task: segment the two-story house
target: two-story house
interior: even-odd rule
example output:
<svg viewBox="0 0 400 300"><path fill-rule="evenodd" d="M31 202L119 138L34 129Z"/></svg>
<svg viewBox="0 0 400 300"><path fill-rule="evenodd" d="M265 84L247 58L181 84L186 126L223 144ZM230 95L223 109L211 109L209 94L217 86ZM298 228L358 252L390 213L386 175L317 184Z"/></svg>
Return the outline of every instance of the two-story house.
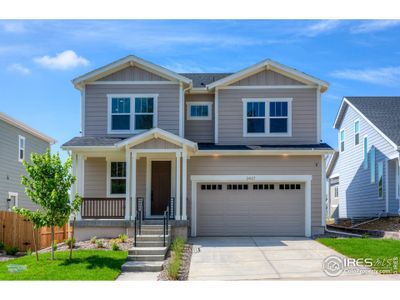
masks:
<svg viewBox="0 0 400 300"><path fill-rule="evenodd" d="M334 151L327 144L321 143L321 94L329 88L326 82L271 60L266 60L231 74L197 73L179 74L134 56L128 56L74 79L73 84L81 93L82 136L76 137L65 143L62 148L71 152L77 183L73 190L83 196L83 203L75 233L79 240L94 236L113 237L130 229L139 209L145 219L154 222L162 216L168 207L171 215L173 228L183 235L198 236L309 236L323 232L325 223L325 155Z"/></svg>
<svg viewBox="0 0 400 300"><path fill-rule="evenodd" d="M327 168L327 176L329 180L330 194L330 214L335 218L367 218L400 214L400 167L399 163L400 137L400 97L344 97L333 126L338 130L338 151L334 155Z"/></svg>
<svg viewBox="0 0 400 300"><path fill-rule="evenodd" d="M0 112L0 210L10 210L13 206L22 207L29 209L36 209L34 203L30 201L25 192L25 188L21 183L21 176L25 174L25 169L22 163L23 160L30 162L31 153L44 153L51 145L55 143L54 139L9 116L4 113Z"/></svg>

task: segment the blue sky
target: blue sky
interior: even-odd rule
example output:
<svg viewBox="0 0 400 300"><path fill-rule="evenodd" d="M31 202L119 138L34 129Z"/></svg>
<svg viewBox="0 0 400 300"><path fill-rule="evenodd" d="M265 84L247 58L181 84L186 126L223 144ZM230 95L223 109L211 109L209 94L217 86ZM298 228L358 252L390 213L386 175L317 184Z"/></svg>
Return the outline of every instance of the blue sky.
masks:
<svg viewBox="0 0 400 300"><path fill-rule="evenodd" d="M58 142L53 149L57 152L62 143L79 134L80 126L79 105L80 95L70 82L73 78L129 54L133 54L178 72L233 72L267 58L278 61L329 82L331 88L322 96L323 140L332 146L337 147L337 134L332 125L342 97L348 95L400 95L400 21L297 20L273 21L256 20L198 21L158 21L0 21L0 110L56 138Z"/></svg>

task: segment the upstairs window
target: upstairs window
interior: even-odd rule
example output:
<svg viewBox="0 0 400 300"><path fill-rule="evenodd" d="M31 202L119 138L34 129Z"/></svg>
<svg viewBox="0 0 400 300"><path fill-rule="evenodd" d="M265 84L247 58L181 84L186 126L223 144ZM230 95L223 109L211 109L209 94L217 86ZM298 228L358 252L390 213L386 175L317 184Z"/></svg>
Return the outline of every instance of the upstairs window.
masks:
<svg viewBox="0 0 400 300"><path fill-rule="evenodd" d="M366 136L365 135L363 144L364 150L363 148L364 154L364 158L363 165L365 170L369 169L368 168L368 137Z"/></svg>
<svg viewBox="0 0 400 300"><path fill-rule="evenodd" d="M18 161L21 162L24 160L25 160L25 137L20 135L18 137Z"/></svg>
<svg viewBox="0 0 400 300"><path fill-rule="evenodd" d="M358 120L357 119L354 123L354 145L358 145L360 142L360 121Z"/></svg>
<svg viewBox="0 0 400 300"><path fill-rule="evenodd" d="M211 120L212 118L212 102L188 102L187 105L187 120Z"/></svg>
<svg viewBox="0 0 400 300"><path fill-rule="evenodd" d="M134 133L149 129L156 127L156 99L157 95L108 95L109 101L109 106L108 129L108 133L119 133L123 134L130 133Z"/></svg>
<svg viewBox="0 0 400 300"><path fill-rule="evenodd" d="M345 132L343 128L340 132L340 152L344 152L345 150Z"/></svg>
<svg viewBox="0 0 400 300"><path fill-rule="evenodd" d="M376 147L372 146L370 152L370 162L371 166L370 171L370 181L371 183L375 183L375 148Z"/></svg>
<svg viewBox="0 0 400 300"><path fill-rule="evenodd" d="M243 135L248 137L255 136L291 136L291 99L244 99L243 102L243 126L244 130Z"/></svg>
<svg viewBox="0 0 400 300"><path fill-rule="evenodd" d="M334 198L338 198L339 196L339 187L337 184L334 188Z"/></svg>
<svg viewBox="0 0 400 300"><path fill-rule="evenodd" d="M378 164L378 196L379 198L383 198L383 163L381 160Z"/></svg>
<svg viewBox="0 0 400 300"><path fill-rule="evenodd" d="M400 199L400 166L398 161L396 164L396 188L397 186L396 191L397 199Z"/></svg>
<svg viewBox="0 0 400 300"><path fill-rule="evenodd" d="M121 194L125 194L126 190L126 166L125 162L111 162L110 179L110 194L112 195Z"/></svg>

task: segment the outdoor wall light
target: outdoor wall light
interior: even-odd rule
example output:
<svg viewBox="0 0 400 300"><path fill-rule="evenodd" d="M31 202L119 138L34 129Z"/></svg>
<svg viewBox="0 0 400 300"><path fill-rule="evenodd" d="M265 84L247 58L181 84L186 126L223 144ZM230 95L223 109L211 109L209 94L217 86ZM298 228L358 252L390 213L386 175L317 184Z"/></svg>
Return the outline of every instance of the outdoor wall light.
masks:
<svg viewBox="0 0 400 300"><path fill-rule="evenodd" d="M9 198L6 199L7 203L7 210L10 211L10 205L11 199Z"/></svg>

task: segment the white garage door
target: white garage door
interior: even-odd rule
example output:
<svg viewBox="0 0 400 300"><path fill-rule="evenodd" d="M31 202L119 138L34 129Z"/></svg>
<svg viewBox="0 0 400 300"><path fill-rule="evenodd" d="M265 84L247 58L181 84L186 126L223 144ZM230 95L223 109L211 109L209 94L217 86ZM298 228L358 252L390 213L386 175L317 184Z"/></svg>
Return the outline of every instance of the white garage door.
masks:
<svg viewBox="0 0 400 300"><path fill-rule="evenodd" d="M199 183L197 189L198 193L197 198L197 236L305 236L305 195L303 183L266 183Z"/></svg>

